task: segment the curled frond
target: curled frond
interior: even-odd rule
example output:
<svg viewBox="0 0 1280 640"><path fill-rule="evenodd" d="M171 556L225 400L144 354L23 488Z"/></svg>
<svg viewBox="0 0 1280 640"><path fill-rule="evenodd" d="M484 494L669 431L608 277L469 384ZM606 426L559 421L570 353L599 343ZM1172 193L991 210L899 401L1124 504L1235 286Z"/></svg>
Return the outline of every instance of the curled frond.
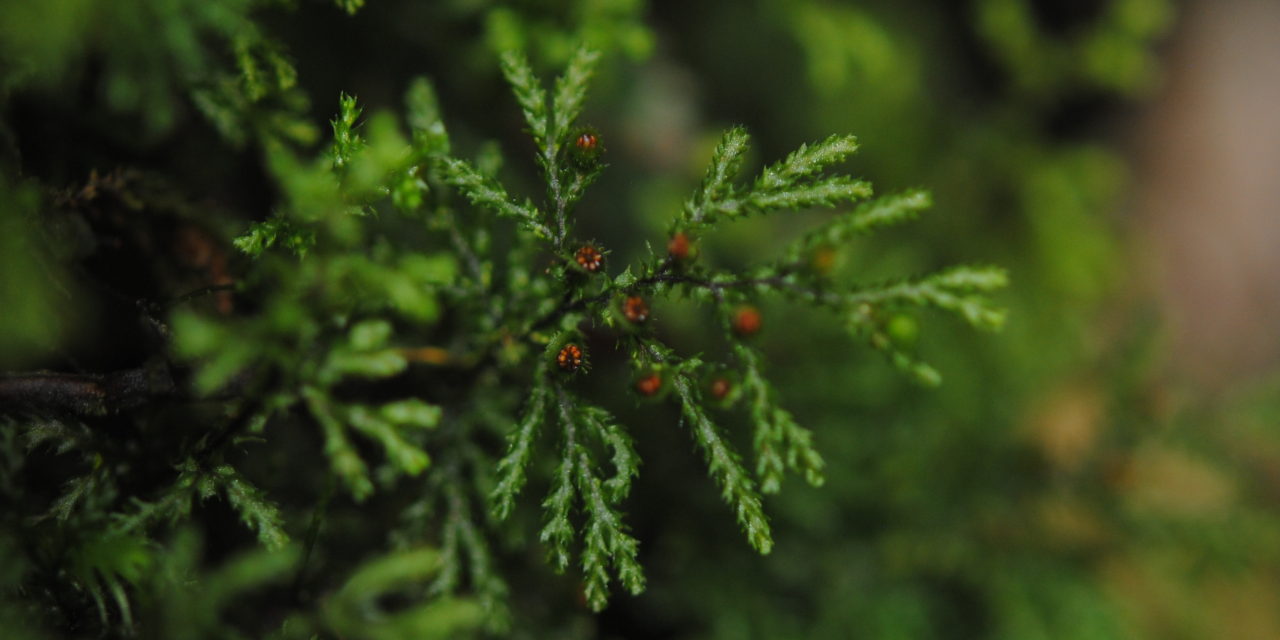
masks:
<svg viewBox="0 0 1280 640"><path fill-rule="evenodd" d="M603 409L595 406L584 406L580 414L584 425L612 451L611 463L615 472L613 476L604 482L605 495L609 503L617 504L629 494L631 480L639 475L639 458L633 447L631 438L613 416Z"/></svg>

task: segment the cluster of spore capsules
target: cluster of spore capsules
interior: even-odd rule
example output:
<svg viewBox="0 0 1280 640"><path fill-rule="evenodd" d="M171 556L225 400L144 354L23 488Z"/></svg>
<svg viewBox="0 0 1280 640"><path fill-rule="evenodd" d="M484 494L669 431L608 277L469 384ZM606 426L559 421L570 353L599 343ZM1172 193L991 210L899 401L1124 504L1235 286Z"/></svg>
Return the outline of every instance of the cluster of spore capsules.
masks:
<svg viewBox="0 0 1280 640"><path fill-rule="evenodd" d="M603 150L599 136L593 129L585 128L573 136L570 154L572 161L581 168L594 166ZM762 329L761 315L755 307L744 305L735 310L730 319L730 327L739 337L750 337ZM566 373L576 373L588 365L584 346L571 341L562 346L555 358L557 366ZM620 315L631 325L642 325L650 319L650 306L643 296L632 294L624 297L619 304ZM583 271L590 274L598 273L604 266L604 251L594 243L586 243L573 252L573 262ZM677 231L668 239L667 252L669 259L678 263L688 261L695 253L692 239L684 231ZM635 380L633 389L643 397L655 397L663 391L665 381L659 371L650 370ZM715 375L708 382L707 391L714 400L721 401L728 398L733 389L733 383L727 375Z"/></svg>

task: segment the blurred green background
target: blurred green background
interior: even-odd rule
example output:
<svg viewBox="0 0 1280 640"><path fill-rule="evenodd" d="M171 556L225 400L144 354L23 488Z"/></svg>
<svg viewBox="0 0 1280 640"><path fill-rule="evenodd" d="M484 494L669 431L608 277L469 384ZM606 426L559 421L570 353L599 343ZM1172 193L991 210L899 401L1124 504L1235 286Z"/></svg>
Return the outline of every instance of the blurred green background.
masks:
<svg viewBox="0 0 1280 640"><path fill-rule="evenodd" d="M778 546L762 559L744 543L684 438L661 407L622 411L646 465L628 508L650 578L642 597L619 597L594 620L560 590L540 590L537 576L511 576L517 636L652 638L1280 638L1280 300L1279 172L1280 5L1262 0L1176 3L1164 0L708 0L528 0L521 2L372 0L352 16L328 2L5 0L0 12L0 369L109 370L125 366L145 338L113 291L181 290L150 275L165 269L101 247L91 231L47 223L40 202L78 197L112 171L127 169L153 180L172 220L196 220L216 244L271 212L276 196L254 134L271 126L304 144L318 139L344 90L374 110L398 110L411 77L432 78L456 142L467 154L493 143L505 153L504 178L532 194L538 182L518 113L498 73L496 50L521 47L546 74L584 39L607 53L585 113L607 142L609 169L580 207L581 226L624 262L655 242L698 178L722 129L742 123L756 136L756 164L833 132L854 132L863 146L852 167L884 193L920 186L932 190L936 207L918 222L839 250L836 269L868 281L960 263L993 263L1011 271L1008 327L998 335L977 335L941 318L900 317L895 337L938 366L945 380L937 390L913 386L870 350L852 345L832 319L783 306L769 307L762 343L785 402L810 429L829 464L828 484L817 490L793 483L767 501ZM821 215L755 219L708 238L707 258L728 265L772 254ZM274 54L294 61L297 77L269 103L217 89L244 50L267 69ZM657 308L670 343L696 353L713 333L693 308ZM237 268L205 261L173 278L195 284ZM600 375L599 397L616 396L613 407L635 406Z"/></svg>

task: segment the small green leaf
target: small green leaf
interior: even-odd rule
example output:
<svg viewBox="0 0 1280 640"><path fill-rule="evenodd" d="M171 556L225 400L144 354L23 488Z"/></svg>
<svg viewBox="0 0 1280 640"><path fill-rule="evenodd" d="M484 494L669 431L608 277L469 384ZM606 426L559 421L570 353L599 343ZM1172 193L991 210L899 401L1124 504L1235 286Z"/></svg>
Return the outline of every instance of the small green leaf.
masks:
<svg viewBox="0 0 1280 640"><path fill-rule="evenodd" d="M417 399L407 399L382 405L379 411L383 418L395 424L423 428L432 428L438 426L442 413L441 408Z"/></svg>
<svg viewBox="0 0 1280 640"><path fill-rule="evenodd" d="M385 345L392 332L391 323L381 319L371 319L359 323L351 329L349 341L353 349L361 351L368 351L379 348Z"/></svg>

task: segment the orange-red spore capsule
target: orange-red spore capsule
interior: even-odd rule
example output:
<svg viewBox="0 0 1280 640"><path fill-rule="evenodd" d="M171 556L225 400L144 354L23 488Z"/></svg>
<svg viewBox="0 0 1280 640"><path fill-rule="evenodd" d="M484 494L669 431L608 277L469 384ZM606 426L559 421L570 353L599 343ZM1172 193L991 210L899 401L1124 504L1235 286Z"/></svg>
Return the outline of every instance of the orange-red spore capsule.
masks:
<svg viewBox="0 0 1280 640"><path fill-rule="evenodd" d="M582 366L584 355L582 348L574 343L568 343L558 353L556 357L556 362L561 369L571 372L576 371Z"/></svg>
<svg viewBox="0 0 1280 640"><path fill-rule="evenodd" d="M575 252L574 259L577 264L585 270L592 273L596 272L602 267L604 257L602 252L596 247L592 245L584 245Z"/></svg>
<svg viewBox="0 0 1280 640"><path fill-rule="evenodd" d="M623 315L628 321L634 324L644 323L648 320L650 311L646 301L641 296L628 296L623 301L621 306Z"/></svg>
<svg viewBox="0 0 1280 640"><path fill-rule="evenodd" d="M599 142L598 136L590 132L583 132L574 140L574 144L579 151L586 153L592 153L598 148Z"/></svg>
<svg viewBox="0 0 1280 640"><path fill-rule="evenodd" d="M717 377L711 382L709 390L712 397L717 401L726 399L732 389L732 384L726 377Z"/></svg>
<svg viewBox="0 0 1280 640"><path fill-rule="evenodd" d="M637 380L635 384L636 391L642 395L647 397L651 397L657 394L661 389L663 382L661 376L655 372L646 375Z"/></svg>
<svg viewBox="0 0 1280 640"><path fill-rule="evenodd" d="M753 335L761 329L762 323L761 316L758 310L751 306L743 306L736 310L733 315L731 323L733 331L739 335L744 337Z"/></svg>
<svg viewBox="0 0 1280 640"><path fill-rule="evenodd" d="M691 241L686 233L679 231L670 237L667 248L669 256L677 260L684 260L689 257L691 250Z"/></svg>

